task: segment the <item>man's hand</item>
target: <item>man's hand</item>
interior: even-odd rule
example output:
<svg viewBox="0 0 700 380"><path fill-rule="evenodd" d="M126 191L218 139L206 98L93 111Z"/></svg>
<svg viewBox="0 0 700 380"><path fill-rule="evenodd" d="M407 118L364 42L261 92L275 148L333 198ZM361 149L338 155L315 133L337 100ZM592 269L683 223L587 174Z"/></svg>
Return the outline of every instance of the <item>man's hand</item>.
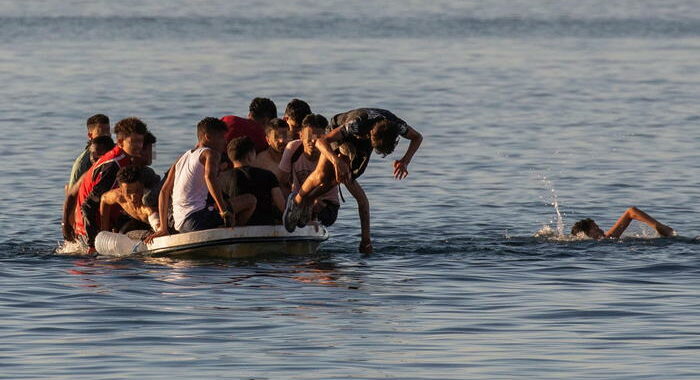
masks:
<svg viewBox="0 0 700 380"><path fill-rule="evenodd" d="M148 236L144 239L144 243L148 244L152 243L155 238L169 235L169 231L168 232L167 228L160 228L159 230Z"/></svg>
<svg viewBox="0 0 700 380"><path fill-rule="evenodd" d="M365 254L369 254L373 253L373 249L372 245L371 240L365 240L363 239L360 243L359 248L359 252Z"/></svg>
<svg viewBox="0 0 700 380"><path fill-rule="evenodd" d="M400 180L406 178L408 174L408 170L407 169L408 163L407 163L402 160L396 160L398 161L394 161L394 173L393 171L394 178Z"/></svg>
<svg viewBox="0 0 700 380"><path fill-rule="evenodd" d="M75 241L75 235L74 230L71 224L69 223L64 223L66 222L62 223L62 230L63 236L66 241L73 242Z"/></svg>

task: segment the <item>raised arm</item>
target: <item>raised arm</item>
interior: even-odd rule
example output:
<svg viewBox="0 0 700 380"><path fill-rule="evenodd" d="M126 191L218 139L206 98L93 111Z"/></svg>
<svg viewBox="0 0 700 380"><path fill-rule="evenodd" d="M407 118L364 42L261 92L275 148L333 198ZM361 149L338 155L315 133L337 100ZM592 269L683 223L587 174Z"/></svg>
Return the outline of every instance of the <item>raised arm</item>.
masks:
<svg viewBox="0 0 700 380"><path fill-rule="evenodd" d="M411 127L407 126L408 131L405 137L410 140L409 146L406 152L402 158L394 162L394 177L399 180L405 178L408 174L407 166L411 161L414 155L419 148L422 142L423 138L421 134Z"/></svg>
<svg viewBox="0 0 700 380"><path fill-rule="evenodd" d="M649 215L636 207L631 207L624 212L612 228L605 233L605 237L610 238L619 238L633 220L637 220L646 224L655 229L659 235L666 237L673 236L673 229L659 222Z"/></svg>

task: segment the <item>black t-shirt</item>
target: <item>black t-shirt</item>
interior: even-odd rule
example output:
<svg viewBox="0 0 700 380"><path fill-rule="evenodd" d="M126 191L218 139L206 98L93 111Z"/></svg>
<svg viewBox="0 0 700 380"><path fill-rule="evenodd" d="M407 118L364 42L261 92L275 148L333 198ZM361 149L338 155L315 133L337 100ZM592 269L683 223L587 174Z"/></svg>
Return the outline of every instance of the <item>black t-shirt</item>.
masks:
<svg viewBox="0 0 700 380"><path fill-rule="evenodd" d="M279 224L281 221L281 213L273 203L271 192L275 187L279 187L279 183L277 177L270 171L264 169L247 166L234 169L236 177L237 195L247 194L251 194L255 196L257 200L257 205L255 211L249 220L248 225L268 225Z"/></svg>

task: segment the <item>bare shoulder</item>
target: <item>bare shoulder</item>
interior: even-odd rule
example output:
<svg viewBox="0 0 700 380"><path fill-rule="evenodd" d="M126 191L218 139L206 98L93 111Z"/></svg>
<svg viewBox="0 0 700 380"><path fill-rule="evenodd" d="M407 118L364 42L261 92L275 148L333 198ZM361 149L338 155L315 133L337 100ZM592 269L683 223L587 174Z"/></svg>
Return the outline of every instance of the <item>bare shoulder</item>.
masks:
<svg viewBox="0 0 700 380"><path fill-rule="evenodd" d="M116 188L106 192L101 197L102 201L108 204L113 204L120 203L122 200L122 194L120 189Z"/></svg>

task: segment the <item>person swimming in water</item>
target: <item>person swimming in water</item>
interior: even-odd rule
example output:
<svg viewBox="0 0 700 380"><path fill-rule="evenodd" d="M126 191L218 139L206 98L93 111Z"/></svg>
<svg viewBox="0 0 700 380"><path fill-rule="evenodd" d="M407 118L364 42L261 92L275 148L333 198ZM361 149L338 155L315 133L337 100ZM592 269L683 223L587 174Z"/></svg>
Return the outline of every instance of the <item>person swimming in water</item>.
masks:
<svg viewBox="0 0 700 380"><path fill-rule="evenodd" d="M606 233L597 225L595 221L589 218L581 220L575 223L570 233L575 236L581 234L594 239L599 240L606 238L619 238L630 224L633 219L644 223L655 229L660 236L665 237L669 237L674 236L674 230L670 227L659 222L646 213L636 207L631 207L625 211L613 226Z"/></svg>

